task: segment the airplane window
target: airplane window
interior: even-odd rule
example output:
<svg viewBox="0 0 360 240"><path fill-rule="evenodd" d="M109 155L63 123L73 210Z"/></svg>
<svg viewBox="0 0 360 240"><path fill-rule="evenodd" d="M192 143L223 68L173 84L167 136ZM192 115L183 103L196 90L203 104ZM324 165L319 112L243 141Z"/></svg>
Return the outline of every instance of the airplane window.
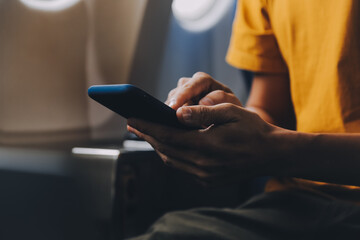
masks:
<svg viewBox="0 0 360 240"><path fill-rule="evenodd" d="M175 0L173 3L173 10L176 15L182 18L185 18L190 20L194 20L198 19L202 17L206 14L207 10L208 12L214 4L215 0Z"/></svg>
<svg viewBox="0 0 360 240"><path fill-rule="evenodd" d="M81 0L20 0L22 3L31 8L32 8L45 11L60 11L70 7L74 5L80 1Z"/></svg>
<svg viewBox="0 0 360 240"><path fill-rule="evenodd" d="M220 20L230 7L233 7L234 0L174 0L172 6L173 15L179 22L182 27L190 31L194 31L196 32L201 31L205 31L213 26Z"/></svg>

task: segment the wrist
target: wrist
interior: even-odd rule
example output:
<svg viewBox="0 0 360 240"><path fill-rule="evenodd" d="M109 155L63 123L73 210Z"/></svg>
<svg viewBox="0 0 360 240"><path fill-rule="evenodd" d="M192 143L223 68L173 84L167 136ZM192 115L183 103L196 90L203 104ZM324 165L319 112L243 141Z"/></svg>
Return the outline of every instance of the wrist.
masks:
<svg viewBox="0 0 360 240"><path fill-rule="evenodd" d="M268 140L270 148L269 171L269 175L274 176L296 177L299 173L298 172L301 167L301 161L297 161L304 158L306 156L303 156L311 145L312 138L310 134L303 133L274 126L274 128L269 135L269 139Z"/></svg>

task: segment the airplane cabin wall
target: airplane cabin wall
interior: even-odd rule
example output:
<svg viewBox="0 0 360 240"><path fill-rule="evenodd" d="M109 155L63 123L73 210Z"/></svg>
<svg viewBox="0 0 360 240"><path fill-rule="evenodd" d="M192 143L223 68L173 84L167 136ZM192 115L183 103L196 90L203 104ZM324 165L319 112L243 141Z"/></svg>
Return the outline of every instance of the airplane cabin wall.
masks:
<svg viewBox="0 0 360 240"><path fill-rule="evenodd" d="M30 8L18 0L0 0L0 143L19 145L84 140L94 136L93 132L107 126L107 132L96 136L101 137L114 138L123 135L124 122L121 118L89 101L85 91L90 84L123 83L128 81L134 52L147 0L123 0L119 1L107 0L81 0L74 5L60 11L48 11ZM113 126L108 126L109 121Z"/></svg>

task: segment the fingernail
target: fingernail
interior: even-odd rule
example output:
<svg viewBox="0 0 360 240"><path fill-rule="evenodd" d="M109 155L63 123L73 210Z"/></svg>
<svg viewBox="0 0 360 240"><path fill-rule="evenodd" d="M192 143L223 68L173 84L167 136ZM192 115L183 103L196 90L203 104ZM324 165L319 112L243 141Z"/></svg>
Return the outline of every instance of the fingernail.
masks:
<svg viewBox="0 0 360 240"><path fill-rule="evenodd" d="M176 100L175 99L171 99L169 105L171 107L172 107L176 104Z"/></svg>
<svg viewBox="0 0 360 240"><path fill-rule="evenodd" d="M205 97L207 98L205 98L201 100L202 104L207 105L215 105L212 99Z"/></svg>
<svg viewBox="0 0 360 240"><path fill-rule="evenodd" d="M184 107L184 108L181 109L181 111L182 117L185 122L191 122L192 118L192 110L189 108Z"/></svg>

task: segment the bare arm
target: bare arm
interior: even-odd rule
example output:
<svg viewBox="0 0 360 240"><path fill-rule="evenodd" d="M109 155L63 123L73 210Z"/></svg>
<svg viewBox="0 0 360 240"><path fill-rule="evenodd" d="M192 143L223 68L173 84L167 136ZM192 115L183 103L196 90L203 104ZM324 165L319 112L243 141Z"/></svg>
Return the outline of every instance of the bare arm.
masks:
<svg viewBox="0 0 360 240"><path fill-rule="evenodd" d="M273 145L277 145L275 154L278 158L277 169L273 174L279 176L287 176L303 178L313 180L336 183L338 184L355 185L360 186L360 134L315 134L303 133L279 129L273 133Z"/></svg>
<svg viewBox="0 0 360 240"><path fill-rule="evenodd" d="M289 78L287 74L254 74L252 86L246 106L246 108L257 113L260 116L266 121L275 125L282 127L291 129L295 129L295 118L291 98L289 82Z"/></svg>
<svg viewBox="0 0 360 240"><path fill-rule="evenodd" d="M300 177L315 180L332 182L335 183L360 185L360 134L308 134L291 131L285 131L280 128L274 133L274 149L278 149L275 154L280 160L273 175L283 176ZM291 103L289 81L287 75L261 74L255 74L252 88L249 99L247 104L247 108L255 112L266 121L275 125L286 128L295 129L295 120Z"/></svg>

